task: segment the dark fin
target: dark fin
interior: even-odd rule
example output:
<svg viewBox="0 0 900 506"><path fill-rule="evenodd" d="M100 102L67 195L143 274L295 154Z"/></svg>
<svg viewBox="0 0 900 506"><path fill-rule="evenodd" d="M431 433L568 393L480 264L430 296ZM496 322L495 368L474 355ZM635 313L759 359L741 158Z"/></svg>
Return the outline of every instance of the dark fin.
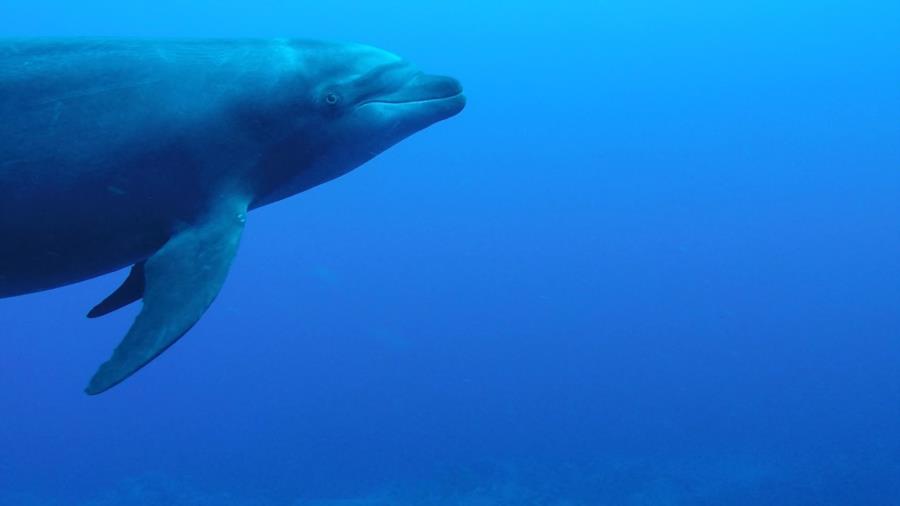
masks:
<svg viewBox="0 0 900 506"><path fill-rule="evenodd" d="M125 337L114 351L112 357L98 369L85 391L91 395L102 393L126 379L159 355L185 334L199 319L214 300L223 284L237 248L244 225L247 208L245 202L221 207L220 211L201 224L184 230L171 238L159 251L145 261L145 275L146 285L143 297L143 308Z"/></svg>
<svg viewBox="0 0 900 506"><path fill-rule="evenodd" d="M100 303L93 308L87 315L88 318L95 318L100 317L124 307L142 298L144 291L145 284L144 271L144 262L140 262L133 265L128 276L122 284L110 295Z"/></svg>

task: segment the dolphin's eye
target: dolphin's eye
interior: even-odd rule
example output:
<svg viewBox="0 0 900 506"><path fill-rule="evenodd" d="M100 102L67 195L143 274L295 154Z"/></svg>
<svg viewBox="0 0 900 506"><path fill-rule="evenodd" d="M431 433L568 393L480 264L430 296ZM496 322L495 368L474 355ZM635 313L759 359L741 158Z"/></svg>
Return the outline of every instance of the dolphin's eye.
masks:
<svg viewBox="0 0 900 506"><path fill-rule="evenodd" d="M325 103L331 106L334 106L340 103L341 99L340 95L334 92L327 92L324 97Z"/></svg>

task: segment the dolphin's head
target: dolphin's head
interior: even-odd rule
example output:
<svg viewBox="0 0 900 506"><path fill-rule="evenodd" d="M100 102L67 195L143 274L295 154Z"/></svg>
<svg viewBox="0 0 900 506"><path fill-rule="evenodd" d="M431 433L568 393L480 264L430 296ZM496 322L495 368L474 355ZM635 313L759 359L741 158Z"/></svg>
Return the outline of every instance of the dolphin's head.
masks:
<svg viewBox="0 0 900 506"><path fill-rule="evenodd" d="M293 81L293 86L301 95L292 99L296 105L291 107L291 147L302 151L299 166L293 167L290 181L263 199L269 202L320 184L350 171L412 134L444 119L454 116L464 108L466 102L460 83L453 78L427 74L399 56L377 48L356 44L338 44L314 42L293 42L294 59L299 77Z"/></svg>

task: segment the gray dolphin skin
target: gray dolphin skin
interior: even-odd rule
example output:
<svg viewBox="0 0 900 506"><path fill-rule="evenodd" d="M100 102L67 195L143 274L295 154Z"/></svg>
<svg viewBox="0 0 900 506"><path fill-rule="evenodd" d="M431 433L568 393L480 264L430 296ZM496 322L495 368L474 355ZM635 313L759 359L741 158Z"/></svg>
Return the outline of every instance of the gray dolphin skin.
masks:
<svg viewBox="0 0 900 506"><path fill-rule="evenodd" d="M411 134L460 112L466 103L459 83L451 78L425 74L394 54L363 45L291 40L28 39L0 41L0 298L60 287L131 266L131 272L121 286L87 315L98 317L142 299L141 312L108 361L101 365L85 390L89 395L105 392L142 368L188 332L218 295L238 246L248 211L298 193L345 174Z"/></svg>

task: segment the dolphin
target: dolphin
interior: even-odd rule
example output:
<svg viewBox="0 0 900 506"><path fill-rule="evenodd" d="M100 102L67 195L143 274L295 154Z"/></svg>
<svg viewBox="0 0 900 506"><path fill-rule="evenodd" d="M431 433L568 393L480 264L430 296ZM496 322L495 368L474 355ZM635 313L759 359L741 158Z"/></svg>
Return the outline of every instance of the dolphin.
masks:
<svg viewBox="0 0 900 506"><path fill-rule="evenodd" d="M142 299L142 309L111 357L100 366L84 391L92 395L111 389L154 359L189 331L218 295L235 255L249 211L307 190L347 173L413 133L459 113L466 104L460 83L452 78L426 74L394 54L365 45L296 40L11 39L0 42L0 298L51 289L131 267L122 285L87 314L96 318Z"/></svg>

